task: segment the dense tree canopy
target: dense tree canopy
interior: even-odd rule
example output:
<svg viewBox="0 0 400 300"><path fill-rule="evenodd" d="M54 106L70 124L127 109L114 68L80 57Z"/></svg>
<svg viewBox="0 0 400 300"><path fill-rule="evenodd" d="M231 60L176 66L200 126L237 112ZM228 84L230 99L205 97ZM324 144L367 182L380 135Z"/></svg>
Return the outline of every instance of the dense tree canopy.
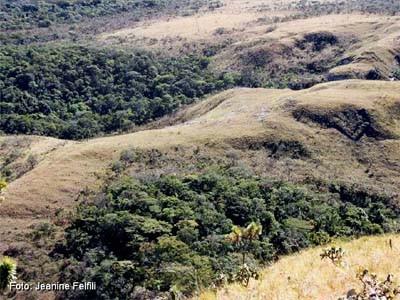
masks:
<svg viewBox="0 0 400 300"><path fill-rule="evenodd" d="M179 12L183 6L188 10L192 8L199 8L209 1L199 0L195 2L188 0L91 0L46 0L42 1L28 0L0 0L0 29L18 29L38 27L48 27L55 23L74 22L79 21L86 17L98 17L128 12L139 18L158 11L166 9Z"/></svg>
<svg viewBox="0 0 400 300"><path fill-rule="evenodd" d="M291 253L306 247L325 243L332 237L379 233L398 230L398 211L390 205L388 199L334 186L323 192L314 190L310 187L277 182L244 173L237 169L216 169L202 173L184 176L165 176L158 179L149 179L138 181L130 177L123 177L107 186L94 202L85 203L80 208L75 220L67 231L67 242L60 250L69 259L63 270L63 280L96 280L99 289L95 292L69 293L66 297L78 299L93 299L97 297L104 299L128 299L143 293L191 293L200 287L209 286L224 274L228 277L236 271L241 263L240 249L235 248L228 238L234 225L244 227L253 221L262 226L261 236L253 240L247 247L246 264L255 265L273 260L277 255Z"/></svg>
<svg viewBox="0 0 400 300"><path fill-rule="evenodd" d="M79 139L91 137L102 133L128 129L135 125L142 124L171 112L181 105L191 103L197 98L223 87L225 83L207 71L208 59L199 57L157 58L151 54L143 52L128 53L106 49L95 49L78 46L29 46L27 47L0 47L0 131L7 133L19 133L55 136L68 139Z"/></svg>

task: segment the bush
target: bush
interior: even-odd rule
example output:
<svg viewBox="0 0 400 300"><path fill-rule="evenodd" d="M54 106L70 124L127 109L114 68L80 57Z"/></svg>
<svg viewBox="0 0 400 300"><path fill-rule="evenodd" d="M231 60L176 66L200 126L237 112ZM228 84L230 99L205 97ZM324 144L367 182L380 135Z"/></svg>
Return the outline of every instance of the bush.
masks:
<svg viewBox="0 0 400 300"><path fill-rule="evenodd" d="M5 191L6 186L7 188L7 183L4 179L0 179L0 194L4 189Z"/></svg>
<svg viewBox="0 0 400 300"><path fill-rule="evenodd" d="M16 280L16 266L17 266L16 262L12 259L8 257L3 257L0 261L0 291L2 291L6 289L11 282Z"/></svg>
<svg viewBox="0 0 400 300"><path fill-rule="evenodd" d="M357 293L354 289L348 292L346 297L339 298L339 300L362 300L379 299L392 300L396 299L399 294L400 296L400 286L395 286L393 279L393 275L388 274L384 281L380 281L377 275L369 272L367 269L357 275L358 279L362 282L363 288L361 292Z"/></svg>

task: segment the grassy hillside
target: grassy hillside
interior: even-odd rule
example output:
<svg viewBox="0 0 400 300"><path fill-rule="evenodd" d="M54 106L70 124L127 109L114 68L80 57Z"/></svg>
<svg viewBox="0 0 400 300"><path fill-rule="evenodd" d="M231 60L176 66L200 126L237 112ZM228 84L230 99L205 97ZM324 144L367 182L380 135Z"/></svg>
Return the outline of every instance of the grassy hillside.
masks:
<svg viewBox="0 0 400 300"><path fill-rule="evenodd" d="M396 82L378 82L345 81L326 84L302 91L251 89L240 89L224 92L194 106L187 110L193 118L182 123L160 129L146 130L130 134L96 139L78 143L72 142L50 153L30 172L9 185L8 200L2 207L2 215L9 213L25 216L48 214L48 207L67 207L73 204L72 200L79 190L96 182L96 175L123 149L134 147L149 149L156 148L165 151L179 145L207 145L213 149L229 150L247 153L251 164L261 172L267 172L282 178L291 177L292 180L304 180L309 176L327 180L344 181L354 185L360 182L374 190L385 190L395 195L399 178L398 173L399 117L397 93L400 88ZM296 154L298 150L303 148L312 154L304 156ZM260 159L266 155L268 159Z"/></svg>
<svg viewBox="0 0 400 300"><path fill-rule="evenodd" d="M399 165L399 105L397 96L400 88L397 82L365 81L356 80L327 83L302 91L258 89L234 89L209 98L155 124L155 129L148 129L129 134L95 139L82 142L70 142L44 155L42 160L32 170L9 184L0 208L1 235L5 249L17 247L24 276L30 279L28 271L35 267L28 251L29 247L17 243L27 242L27 234L33 230L42 232L42 223L55 222L60 230L66 224L70 210L87 195L88 189L100 189L105 186L104 180L122 167L113 163L120 155L122 149L136 149L147 154L138 162L134 162L123 174L134 174L139 178L158 178L164 174L195 174L199 168L215 164L236 164L241 168L252 170L256 175L276 181L290 182L296 184L314 184L321 194L328 189L333 189L347 201L354 199L385 199L392 209L398 207ZM55 266L42 257L39 261L48 267ZM48 240L47 235L40 233L40 244Z"/></svg>
<svg viewBox="0 0 400 300"><path fill-rule="evenodd" d="M290 300L295 299L314 299L335 300L346 295L350 290L354 289L359 293L362 289L362 282L356 278L362 270L367 269L378 276L379 280L384 281L388 274L394 274L395 286L400 284L399 259L400 239L398 235L386 235L374 237L366 237L351 241L337 241L331 244L336 247L341 247L346 251L343 262L343 266L335 266L330 260L321 260L320 255L325 247L319 247L304 251L294 255L281 258L278 262L263 270L260 281L252 281L247 289L237 285L231 285L216 292L207 292L193 299L211 300L216 299L224 300L260 299L269 299L273 300L284 299ZM388 245L391 239L393 248Z"/></svg>
<svg viewBox="0 0 400 300"><path fill-rule="evenodd" d="M196 52L212 57L212 66L217 70L238 73L241 85L252 87L288 87L298 89L309 87L316 83L333 80L354 78L367 79L383 79L396 78L399 67L398 56L400 51L396 38L399 33L399 17L395 15L398 4L391 1L380 4L368 0L362 1L273 1L267 2L225 1L223 6L215 10L182 17L164 18L142 22L135 26L126 26L121 29L101 34L96 37L97 43L118 45L129 47L133 43L142 47L169 54L188 53Z"/></svg>
<svg viewBox="0 0 400 300"><path fill-rule="evenodd" d="M265 298L267 288L275 299L335 299L353 287L359 289L355 275L363 255L369 269L387 275L389 264L381 261L383 253L394 262L399 240L396 235L379 237L342 245L350 249L341 268L319 260L320 248L289 257L285 255L322 245L338 238L357 238L362 235L398 233L400 210L400 50L399 46L400 20L397 1L347 0L294 1L290 0L225 0L221 1L163 0L71 0L19 1L0 0L0 256L9 256L16 260L18 280L32 283L95 280L99 286L96 292L55 293L0 291L0 298L32 299L145 299L198 296L202 299L230 299ZM257 277L260 267L267 268L258 282L251 280L247 290L231 283ZM392 249L385 248L384 241L392 238ZM319 277L306 264L321 270ZM372 267L374 260L381 269Z"/></svg>

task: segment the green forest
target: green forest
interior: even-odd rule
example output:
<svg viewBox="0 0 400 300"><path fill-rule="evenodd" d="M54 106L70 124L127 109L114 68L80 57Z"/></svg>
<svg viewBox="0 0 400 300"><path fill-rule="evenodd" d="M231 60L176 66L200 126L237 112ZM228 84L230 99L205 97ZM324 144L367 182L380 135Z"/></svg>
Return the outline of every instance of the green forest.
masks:
<svg viewBox="0 0 400 300"><path fill-rule="evenodd" d="M207 57L187 56L172 58L162 58L147 52L140 51L126 52L108 49L101 49L72 45L50 46L0 47L0 131L9 134L20 133L52 136L67 139L82 139L113 132L132 129L136 125L140 125L170 113L182 105L188 104L205 95L233 84L231 77L217 77L207 70L209 61Z"/></svg>
<svg viewBox="0 0 400 300"><path fill-rule="evenodd" d="M33 28L38 27L48 27L53 24L62 23L74 23L85 19L125 13L129 13L133 18L140 19L149 14L154 14L160 11L180 12L181 7L187 10L197 10L209 2L202 0L193 2L189 0L91 0L50 0L42 1L0 0L0 29L12 30Z"/></svg>
<svg viewBox="0 0 400 300"><path fill-rule="evenodd" d="M80 206L74 220L66 232L66 242L57 246L57 253L66 259L62 269L61 278L65 281L96 281L99 288L95 291L68 293L63 296L73 299L153 299L157 296L170 296L188 295L206 287L217 286L221 277L231 281L240 269L244 251L246 255L245 263L255 269L276 259L280 255L293 253L307 247L324 244L336 237L350 237L394 231L398 230L399 212L384 195L371 195L364 191L335 184L325 187L313 185L293 184L254 175L237 167L214 166L190 175L173 176L169 175L138 180L130 176L125 176L112 180L94 200L87 200ZM227 238L234 225L244 227L252 222L262 225L262 234L244 247L238 247Z"/></svg>

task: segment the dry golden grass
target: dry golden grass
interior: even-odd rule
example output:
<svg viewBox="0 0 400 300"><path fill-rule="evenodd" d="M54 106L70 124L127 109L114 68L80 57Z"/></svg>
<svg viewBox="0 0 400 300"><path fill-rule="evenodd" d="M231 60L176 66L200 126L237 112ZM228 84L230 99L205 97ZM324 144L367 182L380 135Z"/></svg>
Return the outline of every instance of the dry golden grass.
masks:
<svg viewBox="0 0 400 300"><path fill-rule="evenodd" d="M180 17L180 16L172 18L168 17L160 18L156 20L148 20L141 23L132 28L131 27L100 35L98 40L126 38L130 41L145 38L153 39L174 38L178 37L191 40L210 39L217 28L223 27L227 29L243 28L247 27L249 22L256 21L259 17L272 16L283 16L289 13L285 11L258 12L257 8L262 5L267 5L272 8L279 5L283 5L285 2L274 0L270 1L260 0L253 1L239 0L225 0L223 7L213 11L201 12L191 16Z"/></svg>
<svg viewBox="0 0 400 300"><path fill-rule="evenodd" d="M351 63L330 69L330 75L340 78L363 78L372 70L378 70L383 78L389 79L395 65L395 57L400 51L399 37L400 33L400 17L387 17L372 15L346 14L340 14L296 20L275 24L272 31L267 30L265 24L254 23L244 31L235 35L236 41L232 46L221 52L216 56L213 67L219 70L240 68L240 57L249 50L274 44L281 45L292 49L297 40L301 40L304 34L323 31L331 32L343 40L352 40L351 45L336 59L352 59ZM279 49L274 54L275 61L284 56ZM283 59L283 63L288 63Z"/></svg>
<svg viewBox="0 0 400 300"><path fill-rule="evenodd" d="M336 300L352 289L361 290L363 284L355 277L360 270L367 269L371 272L376 273L380 279L384 280L389 273L394 274L396 283L400 285L400 235L385 235L374 237L364 237L351 242L337 241L332 246L342 247L346 252L344 257L343 266L336 266L328 260L321 260L319 256L324 247L319 247L307 250L297 254L281 258L278 262L263 270L259 281L252 280L249 287L245 288L237 284L230 285L220 290L216 293L209 291L194 299L209 300L308 300ZM393 249L389 247L389 239L392 239Z"/></svg>
<svg viewBox="0 0 400 300"><path fill-rule="evenodd" d="M97 37L97 41L113 46L120 45L128 47L133 45L169 53L188 53L205 49L211 45L225 45L229 39L230 46L221 51L215 58L212 65L215 69L231 70L239 68L241 63L239 58L248 50L257 47L267 46L275 43L292 48L296 40L300 40L306 33L322 31L329 31L343 39L353 39L351 46L337 59L350 58L354 61L350 64L334 67L329 73L337 78L363 78L372 70L379 70L383 79L388 79L392 74L396 54L400 52L400 18L387 16L359 14L354 13L305 18L289 21L272 23L272 19L296 14L296 11L289 11L284 7L291 1L265 0L250 1L242 0L226 0L223 7L212 11L203 11L191 16L153 19L125 28L112 32L103 33ZM278 49L274 60L284 59L284 54ZM225 33L215 34L218 28L223 28Z"/></svg>
<svg viewBox="0 0 400 300"><path fill-rule="evenodd" d="M143 38L142 37L155 39L170 38L180 37L178 38L195 39L210 38L216 29L222 27L229 29L232 29L238 26L242 26L248 22L254 20L254 14L250 13L237 14L229 13L207 13L193 17L178 17L171 20L165 20L154 23L143 24L142 26L133 28L127 28L111 33L104 34L99 38L103 39L124 37Z"/></svg>

